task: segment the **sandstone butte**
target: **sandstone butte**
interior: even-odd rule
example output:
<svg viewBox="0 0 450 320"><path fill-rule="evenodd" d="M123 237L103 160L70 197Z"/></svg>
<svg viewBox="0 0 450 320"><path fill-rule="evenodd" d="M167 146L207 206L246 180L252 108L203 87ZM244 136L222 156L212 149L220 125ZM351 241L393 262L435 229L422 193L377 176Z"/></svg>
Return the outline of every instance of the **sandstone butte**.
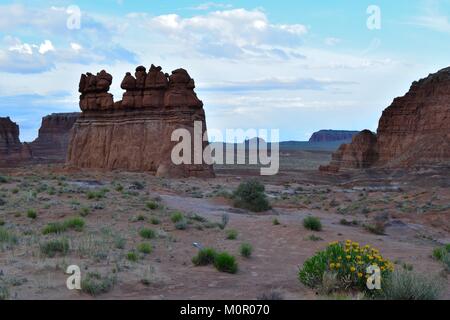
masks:
<svg viewBox="0 0 450 320"><path fill-rule="evenodd" d="M383 113L380 119L377 134L364 130L354 137L351 143L342 145L333 155L331 163L327 166L321 166L320 171L336 172L342 169L356 169L376 167L393 168L408 168L420 166L439 165L450 165L450 67L441 70L419 81L415 81L406 95L396 98L393 102Z"/></svg>
<svg viewBox="0 0 450 320"><path fill-rule="evenodd" d="M80 113L58 113L47 116L43 118L38 138L34 141L30 143L22 143L19 138L19 126L8 118L0 118L0 167L11 167L19 165L43 163L64 163L66 160L66 155L69 141L70 131L77 118Z"/></svg>
<svg viewBox="0 0 450 320"><path fill-rule="evenodd" d="M125 90L121 101L114 102L113 95L108 93L114 77L103 70L95 75L89 73L81 75L79 86L81 115L75 123L69 145L67 163L68 167L94 169L154 172L157 176L176 177L214 177L213 167L203 161L199 164L187 164L175 165L171 159L172 149L178 142L171 141L172 132L177 129L187 129L194 137L194 121L201 121L203 134L206 129L205 113L201 102L194 91L195 83L186 70L180 69L173 71L171 75L163 73L160 67L152 66L148 72L144 66L137 67L134 76L127 72L120 86ZM209 142L203 142L203 150ZM192 142L192 160L194 156Z"/></svg>

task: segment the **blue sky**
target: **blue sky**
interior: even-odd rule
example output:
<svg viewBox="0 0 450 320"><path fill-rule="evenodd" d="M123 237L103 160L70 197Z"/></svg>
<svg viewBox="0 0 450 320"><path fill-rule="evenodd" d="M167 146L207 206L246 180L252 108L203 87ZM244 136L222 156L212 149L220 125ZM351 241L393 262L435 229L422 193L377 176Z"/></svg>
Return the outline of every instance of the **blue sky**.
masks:
<svg viewBox="0 0 450 320"><path fill-rule="evenodd" d="M396 96L403 95L413 81L450 65L450 0L388 1L384 0L260 1L133 1L129 0L67 1L8 1L0 0L0 116L9 116L20 125L22 141L31 141L36 137L41 117L53 112L70 112L78 110L78 81L81 73L108 70L114 77L112 92L117 100L121 99L122 91L119 86L125 72L134 70L137 65L161 65L166 73L184 66L196 80L198 96L204 101L209 127L217 129L238 128L279 128L281 140L306 140L312 132L323 129L375 130L381 113ZM371 4L380 9L380 29L369 29L366 22L372 15L366 11ZM67 22L74 17L74 7L81 11L80 28L67 28Z"/></svg>

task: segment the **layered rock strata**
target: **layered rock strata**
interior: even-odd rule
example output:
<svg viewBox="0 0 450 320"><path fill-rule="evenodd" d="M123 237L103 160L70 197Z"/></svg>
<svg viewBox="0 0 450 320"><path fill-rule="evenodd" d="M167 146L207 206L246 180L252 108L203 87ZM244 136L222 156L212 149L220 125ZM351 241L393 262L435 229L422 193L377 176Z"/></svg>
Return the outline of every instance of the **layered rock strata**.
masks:
<svg viewBox="0 0 450 320"><path fill-rule="evenodd" d="M17 124L12 121L9 117L5 118L0 118L0 166L5 167L16 166L31 159L31 150L28 144L22 144L19 138L19 128Z"/></svg>
<svg viewBox="0 0 450 320"><path fill-rule="evenodd" d="M194 140L194 124L196 120L201 126L199 134L204 134L206 127L205 114L202 103L194 92L195 84L185 69L176 69L170 76L162 72L160 67L152 65L148 73L143 66L137 67L134 76L127 72L120 86L125 90L122 100L114 103L111 95L107 92L112 82L112 76L103 71L94 76L90 74L82 75L80 82L80 107L83 112L75 124L68 152L68 165L80 168L154 172L157 176L184 177L194 176L203 177L214 177L213 168L201 159L198 164L194 164L194 145L193 140L190 149L184 151L191 154L191 163L175 164L171 157L173 148L179 141L172 141L172 133L178 129L185 129ZM201 151L209 144L200 140ZM103 83L99 85L100 78Z"/></svg>
<svg viewBox="0 0 450 320"><path fill-rule="evenodd" d="M421 80L414 82L407 93L402 97L396 98L390 106L385 110L380 118L377 135L371 135L367 132L361 133L355 137L350 145L344 145L334 154L331 165L319 168L324 171L338 171L342 169L350 169L372 167L398 167L405 168L417 166L438 165L450 165L450 68L445 68Z"/></svg>

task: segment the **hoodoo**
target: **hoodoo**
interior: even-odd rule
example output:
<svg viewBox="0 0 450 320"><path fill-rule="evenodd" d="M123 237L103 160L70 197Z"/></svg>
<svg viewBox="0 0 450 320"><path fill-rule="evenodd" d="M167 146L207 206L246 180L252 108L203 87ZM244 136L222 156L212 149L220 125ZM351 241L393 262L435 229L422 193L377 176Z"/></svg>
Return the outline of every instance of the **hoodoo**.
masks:
<svg viewBox="0 0 450 320"><path fill-rule="evenodd" d="M127 72L120 86L125 90L121 101L113 102L113 96L108 92L114 78L104 70L95 75L89 73L81 76L79 87L81 115L75 123L68 151L68 165L80 168L155 172L156 176L183 177L195 176L200 177L213 177L214 173L212 166L205 163L175 165L171 159L172 149L178 142L172 140L172 133L178 129L187 129L194 137L194 122L198 121L202 123L202 131L206 132L206 123L203 105L194 91L195 83L186 70L178 68L170 75L163 73L161 67L152 66L148 72L144 66L137 67L134 76ZM207 146L207 142L203 142L203 149Z"/></svg>

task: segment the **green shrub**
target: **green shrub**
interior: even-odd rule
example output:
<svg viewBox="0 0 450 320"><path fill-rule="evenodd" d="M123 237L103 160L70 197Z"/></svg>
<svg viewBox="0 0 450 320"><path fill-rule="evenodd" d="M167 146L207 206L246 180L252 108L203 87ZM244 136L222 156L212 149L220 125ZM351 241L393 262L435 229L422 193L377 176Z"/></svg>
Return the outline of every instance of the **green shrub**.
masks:
<svg viewBox="0 0 450 320"><path fill-rule="evenodd" d="M91 212L90 208L88 207L81 207L80 210L80 214L83 218L84 217L88 216Z"/></svg>
<svg viewBox="0 0 450 320"><path fill-rule="evenodd" d="M1 219L0 220L0 227L5 225L5 221Z"/></svg>
<svg viewBox="0 0 450 320"><path fill-rule="evenodd" d="M138 245L138 251L145 254L149 254L151 253L153 249L151 244L147 243L142 243Z"/></svg>
<svg viewBox="0 0 450 320"><path fill-rule="evenodd" d="M449 254L450 254L450 244L447 244L447 245L436 248L433 251L433 255L432 253L433 258L434 258L439 261L442 261L445 256Z"/></svg>
<svg viewBox="0 0 450 320"><path fill-rule="evenodd" d="M7 183L9 182L9 178L5 176L1 175L0 176L0 183Z"/></svg>
<svg viewBox="0 0 450 320"><path fill-rule="evenodd" d="M149 202L147 202L146 205L147 208L151 210L155 210L158 209L159 205L159 204L153 201Z"/></svg>
<svg viewBox="0 0 450 320"><path fill-rule="evenodd" d="M276 225L274 226L280 225L280 223L278 219L276 218L275 217L272 221L273 225Z"/></svg>
<svg viewBox="0 0 450 320"><path fill-rule="evenodd" d="M117 184L119 185L116 185L115 189L117 192L121 192L125 189L124 188L121 184Z"/></svg>
<svg viewBox="0 0 450 320"><path fill-rule="evenodd" d="M357 226L358 224L359 223L355 220L351 221L349 221L344 218L340 220L340 224L346 226Z"/></svg>
<svg viewBox="0 0 450 320"><path fill-rule="evenodd" d="M178 230L183 230L187 229L187 224L188 224L186 219L183 219L175 223L175 228Z"/></svg>
<svg viewBox="0 0 450 320"><path fill-rule="evenodd" d="M320 219L316 217L306 217L303 221L303 225L306 229L314 231L321 231L322 229L322 225Z"/></svg>
<svg viewBox="0 0 450 320"><path fill-rule="evenodd" d="M174 223L176 223L184 219L184 215L180 212L176 211L178 212L174 212L171 216L171 221Z"/></svg>
<svg viewBox="0 0 450 320"><path fill-rule="evenodd" d="M320 241L324 239L321 238L316 236L316 235L313 234L307 237L307 239L311 241Z"/></svg>
<svg viewBox="0 0 450 320"><path fill-rule="evenodd" d="M127 253L127 259L130 261L134 262L138 261L139 258L136 252L132 251L131 251Z"/></svg>
<svg viewBox="0 0 450 320"><path fill-rule="evenodd" d="M57 254L66 255L70 249L69 245L69 241L66 239L62 239L60 240L53 240L40 244L40 249L41 253L51 258L52 258Z"/></svg>
<svg viewBox="0 0 450 320"><path fill-rule="evenodd" d="M248 258L252 255L253 249L252 245L248 243L242 243L240 247L240 254L244 257Z"/></svg>
<svg viewBox="0 0 450 320"><path fill-rule="evenodd" d="M226 239L231 240L236 240L238 235L238 231L233 229L229 229L231 230L228 230L226 235Z"/></svg>
<svg viewBox="0 0 450 320"><path fill-rule="evenodd" d="M76 231L80 232L83 230L85 223L85 221L81 218L76 217L64 221L64 225L66 229L72 229Z"/></svg>
<svg viewBox="0 0 450 320"><path fill-rule="evenodd" d="M385 226L383 222L377 222L375 223L369 224L365 224L364 227L366 230L376 235L385 235Z"/></svg>
<svg viewBox="0 0 450 320"><path fill-rule="evenodd" d="M240 184L237 189L233 194L234 204L235 207L246 209L255 212L261 212L269 210L271 207L267 198L265 194L265 187L261 183L256 180L250 180Z"/></svg>
<svg viewBox="0 0 450 320"><path fill-rule="evenodd" d="M87 192L87 198L90 200L99 200L105 197L106 193L106 190L102 189L103 190L92 190Z"/></svg>
<svg viewBox="0 0 450 320"><path fill-rule="evenodd" d="M56 222L52 223L49 223L42 231L43 234L60 233L64 232L68 229L64 226L64 224L60 222Z"/></svg>
<svg viewBox="0 0 450 320"><path fill-rule="evenodd" d="M133 183L132 181L131 188L138 190L143 190L145 187L145 183L138 181L134 181Z"/></svg>
<svg viewBox="0 0 450 320"><path fill-rule="evenodd" d="M126 244L126 239L119 235L115 235L114 238L114 244L115 248L120 249L124 249Z"/></svg>
<svg viewBox="0 0 450 320"><path fill-rule="evenodd" d="M19 192L20 190L18 188L14 188L10 191L14 194L20 193Z"/></svg>
<svg viewBox="0 0 450 320"><path fill-rule="evenodd" d="M31 219L35 219L37 218L37 214L36 210L32 209L29 209L27 212L27 217Z"/></svg>
<svg viewBox="0 0 450 320"><path fill-rule="evenodd" d="M139 233L142 238L149 239L154 239L156 236L156 232L152 229L148 228L144 228L140 230Z"/></svg>
<svg viewBox="0 0 450 320"><path fill-rule="evenodd" d="M3 243L7 243L5 244L12 245L17 244L18 241L17 236L2 227L0 227L0 244Z"/></svg>
<svg viewBox="0 0 450 320"><path fill-rule="evenodd" d="M75 217L77 218L72 218L64 221L62 222L56 222L50 223L43 229L42 233L45 234L58 233L62 233L70 229L80 232L83 230L85 223L83 219L81 218Z"/></svg>
<svg viewBox="0 0 450 320"><path fill-rule="evenodd" d="M223 253L218 253L215 257L214 261L214 265L219 272L224 272L233 274L237 272L238 268L237 261L236 263L235 257L226 252L221 252Z"/></svg>
<svg viewBox="0 0 450 320"><path fill-rule="evenodd" d="M154 225L158 225L160 224L160 220L156 217L151 217L150 219L150 223Z"/></svg>
<svg viewBox="0 0 450 320"><path fill-rule="evenodd" d="M368 266L376 264L380 267L382 280L386 278L394 269L393 264L382 257L377 249L372 248L368 245L360 247L358 243L347 240L345 243L335 242L329 244L325 250L317 252L314 256L306 260L299 272L299 280L308 287L315 288L320 288L323 284L324 274L335 274L338 288L342 290L355 289L371 294L366 285L366 271Z"/></svg>
<svg viewBox="0 0 450 320"><path fill-rule="evenodd" d="M81 287L82 291L93 296L97 296L101 294L109 292L114 286L116 281L115 277L106 276L105 277L96 272L91 272L87 274L85 279L81 281Z"/></svg>
<svg viewBox="0 0 450 320"><path fill-rule="evenodd" d="M438 300L443 288L438 280L409 271L403 271L397 270L390 275L383 283L383 298L391 300Z"/></svg>
<svg viewBox="0 0 450 320"><path fill-rule="evenodd" d="M214 249L210 248L202 248L198 253L192 260L193 264L197 266L203 266L208 265L214 263L214 260L217 254L217 253Z"/></svg>
<svg viewBox="0 0 450 320"><path fill-rule="evenodd" d="M446 254L443 258L442 261L447 272L450 272L450 254Z"/></svg>

